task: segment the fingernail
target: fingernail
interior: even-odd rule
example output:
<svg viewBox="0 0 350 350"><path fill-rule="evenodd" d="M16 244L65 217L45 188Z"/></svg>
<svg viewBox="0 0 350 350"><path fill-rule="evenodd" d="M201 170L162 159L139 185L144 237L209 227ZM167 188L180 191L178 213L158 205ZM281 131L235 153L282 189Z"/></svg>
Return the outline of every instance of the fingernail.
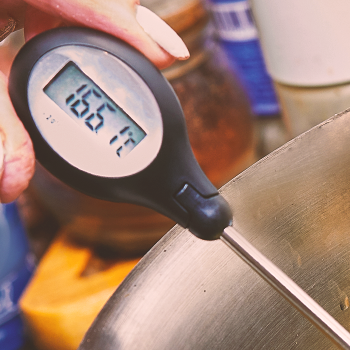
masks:
<svg viewBox="0 0 350 350"><path fill-rule="evenodd" d="M136 13L136 18L138 22L146 33L160 46L171 55L180 60L184 60L189 58L190 54L184 42L175 31L158 16L154 13L148 9L142 6L137 6Z"/></svg>

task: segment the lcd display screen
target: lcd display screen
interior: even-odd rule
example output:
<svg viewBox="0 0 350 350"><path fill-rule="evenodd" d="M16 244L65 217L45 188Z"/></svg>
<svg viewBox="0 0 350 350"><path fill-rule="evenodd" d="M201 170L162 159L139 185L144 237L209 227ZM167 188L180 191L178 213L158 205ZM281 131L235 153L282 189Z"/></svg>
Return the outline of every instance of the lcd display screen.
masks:
<svg viewBox="0 0 350 350"><path fill-rule="evenodd" d="M70 117L76 121L79 125L92 133L96 134L100 141L115 148L117 157L123 158L144 139L146 135L145 131L94 82L84 73L78 67L74 62L68 62L43 89L46 95L54 102Z"/></svg>

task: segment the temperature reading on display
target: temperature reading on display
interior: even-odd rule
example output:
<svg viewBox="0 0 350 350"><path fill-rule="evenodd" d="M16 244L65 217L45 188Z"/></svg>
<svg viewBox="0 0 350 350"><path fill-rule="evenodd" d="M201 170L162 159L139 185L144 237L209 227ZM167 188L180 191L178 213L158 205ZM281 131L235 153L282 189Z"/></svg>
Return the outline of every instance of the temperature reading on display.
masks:
<svg viewBox="0 0 350 350"><path fill-rule="evenodd" d="M121 158L124 157L138 145L144 138L146 134L142 128L110 98L87 76L73 62L69 62L66 66L62 68L50 82L43 89L46 95L52 100L68 115L84 128L97 135L100 140L115 148L117 156Z"/></svg>

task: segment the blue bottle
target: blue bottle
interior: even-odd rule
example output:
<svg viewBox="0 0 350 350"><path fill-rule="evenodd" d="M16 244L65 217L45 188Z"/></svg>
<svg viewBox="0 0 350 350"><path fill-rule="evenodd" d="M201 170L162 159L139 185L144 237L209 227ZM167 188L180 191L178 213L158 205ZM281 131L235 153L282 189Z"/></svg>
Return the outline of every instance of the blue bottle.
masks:
<svg viewBox="0 0 350 350"><path fill-rule="evenodd" d="M214 25L222 47L228 59L228 63L245 87L251 106L253 113L259 117L275 115L279 113L280 109L271 78L267 73L256 29L249 4L247 0L208 0L208 4L213 17Z"/></svg>
<svg viewBox="0 0 350 350"><path fill-rule="evenodd" d="M23 325L19 312L18 301L34 270L34 260L29 251L29 247L23 226L20 219L17 207L14 202L9 204L0 204L0 350L14 350L18 349L23 345L24 339Z"/></svg>

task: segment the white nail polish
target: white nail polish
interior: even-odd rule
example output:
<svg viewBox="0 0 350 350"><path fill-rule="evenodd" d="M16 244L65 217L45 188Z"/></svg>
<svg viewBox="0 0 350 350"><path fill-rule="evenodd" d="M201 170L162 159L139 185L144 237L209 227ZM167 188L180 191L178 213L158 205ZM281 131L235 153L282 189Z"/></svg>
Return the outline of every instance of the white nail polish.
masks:
<svg viewBox="0 0 350 350"><path fill-rule="evenodd" d="M142 6L137 6L136 14L136 18L138 22L144 30L156 43L173 56L179 59L187 59L190 55L188 50L186 46L182 40L175 31L158 16L154 13L148 9Z"/></svg>

